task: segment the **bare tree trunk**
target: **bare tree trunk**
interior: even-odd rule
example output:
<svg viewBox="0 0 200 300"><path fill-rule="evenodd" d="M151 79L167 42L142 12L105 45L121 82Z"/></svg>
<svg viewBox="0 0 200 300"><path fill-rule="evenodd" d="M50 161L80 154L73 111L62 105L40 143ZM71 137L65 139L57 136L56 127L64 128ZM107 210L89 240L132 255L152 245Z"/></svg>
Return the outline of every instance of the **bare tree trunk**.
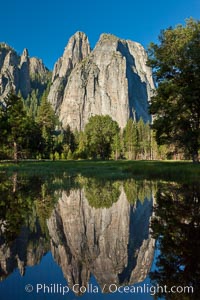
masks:
<svg viewBox="0 0 200 300"><path fill-rule="evenodd" d="M14 194L17 190L17 173L15 172L12 177L13 185L13 192Z"/></svg>
<svg viewBox="0 0 200 300"><path fill-rule="evenodd" d="M115 155L115 160L118 160L118 152L116 148Z"/></svg>
<svg viewBox="0 0 200 300"><path fill-rule="evenodd" d="M14 161L17 162L18 158L18 149L17 144L18 143L14 142L13 147L14 152L14 156L12 157L14 157Z"/></svg>

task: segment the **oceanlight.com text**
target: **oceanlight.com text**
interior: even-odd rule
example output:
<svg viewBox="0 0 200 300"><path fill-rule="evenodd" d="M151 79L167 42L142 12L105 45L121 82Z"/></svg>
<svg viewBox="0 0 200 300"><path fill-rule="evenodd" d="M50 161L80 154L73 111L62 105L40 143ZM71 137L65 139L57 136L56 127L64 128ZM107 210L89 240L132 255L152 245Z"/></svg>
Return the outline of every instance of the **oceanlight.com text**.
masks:
<svg viewBox="0 0 200 300"><path fill-rule="evenodd" d="M74 284L70 289L67 285L63 285L58 283L47 284L43 283L38 283L34 286L31 284L27 284L25 287L25 291L28 293L45 294L59 294L63 296L67 294L71 291L75 294L82 294L87 293L94 294L108 292L113 294L117 293L122 294L149 294L153 296L157 294L192 294L194 291L192 286L173 286L169 288L165 284L164 286L156 285L145 284L136 286L119 286L116 284L104 284L104 286L100 288L99 286L93 284L89 284L85 286L82 286L78 284Z"/></svg>

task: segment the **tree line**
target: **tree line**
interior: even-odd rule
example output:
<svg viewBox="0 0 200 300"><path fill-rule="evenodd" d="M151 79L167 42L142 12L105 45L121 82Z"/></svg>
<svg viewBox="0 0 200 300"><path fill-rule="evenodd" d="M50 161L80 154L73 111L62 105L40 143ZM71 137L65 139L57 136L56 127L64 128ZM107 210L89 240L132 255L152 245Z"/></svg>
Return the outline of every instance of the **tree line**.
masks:
<svg viewBox="0 0 200 300"><path fill-rule="evenodd" d="M129 119L126 126L123 131L119 128L118 123L109 116L92 116L85 127L84 131L78 132L76 129L73 133L69 125L64 129L61 125L50 104L47 100L47 93L45 92L42 97L41 102L38 106L36 115L31 114L25 105L23 99L13 94L8 95L0 105L0 127L1 131L0 142L0 159L12 159L16 161L20 159L112 159L151 159L163 156L163 151L159 150L151 130L151 124L145 123L141 118L137 123Z"/></svg>

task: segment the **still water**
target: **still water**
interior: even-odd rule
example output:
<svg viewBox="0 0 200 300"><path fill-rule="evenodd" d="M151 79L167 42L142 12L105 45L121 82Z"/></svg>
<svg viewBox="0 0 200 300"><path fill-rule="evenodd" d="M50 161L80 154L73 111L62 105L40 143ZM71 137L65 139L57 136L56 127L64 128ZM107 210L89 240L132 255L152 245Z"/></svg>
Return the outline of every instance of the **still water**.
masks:
<svg viewBox="0 0 200 300"><path fill-rule="evenodd" d="M200 271L200 188L198 183L183 183L129 179L125 180L100 180L78 176L73 178L64 173L61 177L20 176L16 173L9 177L0 174L0 299L5 300L15 299L19 300L62 299L141 299L145 300L158 299L199 299Z"/></svg>

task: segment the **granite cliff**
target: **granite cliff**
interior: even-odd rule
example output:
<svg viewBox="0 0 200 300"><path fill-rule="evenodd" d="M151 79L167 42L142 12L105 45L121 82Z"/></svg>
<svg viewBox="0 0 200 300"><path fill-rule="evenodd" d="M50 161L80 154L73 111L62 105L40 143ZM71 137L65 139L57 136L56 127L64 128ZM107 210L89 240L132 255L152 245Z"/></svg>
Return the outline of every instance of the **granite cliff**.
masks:
<svg viewBox="0 0 200 300"><path fill-rule="evenodd" d="M48 95L48 99L51 104L58 115L63 127L70 125L71 129L83 130L90 117L94 115L109 115L118 123L121 128L125 127L127 120L131 117L138 121L141 116L145 122L151 120L148 110L148 104L154 88L151 69L146 66L147 55L143 47L138 43L127 40L122 40L111 34L102 34L94 49L91 51L90 45L87 37L83 32L78 32L71 37L65 49L62 57L56 62L53 70L50 89ZM20 57L8 44L0 43L0 101L5 98L11 89L17 94L20 92L23 98L27 98L33 89L40 90L40 95L47 86L49 76L49 72L40 59L34 58L30 58L26 48Z"/></svg>
<svg viewBox="0 0 200 300"><path fill-rule="evenodd" d="M48 96L48 100L50 101L56 112L60 112L60 107L63 102L63 99L69 76L76 65L89 55L90 49L89 42L87 37L84 33L78 32L73 36L71 37L68 44L65 49L62 57L58 59L54 67L52 78L52 85Z"/></svg>
<svg viewBox="0 0 200 300"><path fill-rule="evenodd" d="M16 51L6 44L1 42L0 47L0 100L3 100L11 90L17 94L20 92L23 98L27 98L27 96L31 93L32 89L41 89L41 93L45 89L47 84L49 73L48 69L44 65L40 59L34 58L30 58L27 49L24 50L21 56L16 53Z"/></svg>
<svg viewBox="0 0 200 300"><path fill-rule="evenodd" d="M42 234L40 230L37 230L37 232L33 232L28 228L24 226L21 230L20 235L13 241L8 243L4 238L3 230L1 225L0 230L0 282L6 278L18 268L21 275L23 276L25 272L27 266L33 266L40 263L41 259L47 252L49 248L49 245L46 239Z"/></svg>
<svg viewBox="0 0 200 300"><path fill-rule="evenodd" d="M110 34L102 34L98 42L93 51L90 51L88 39L84 33L77 32L69 41L63 55L56 63L53 72L52 83L48 98L58 114L64 128L69 124L72 129L82 130L90 117L93 115L110 115L113 119L117 121L121 128L125 127L127 120L131 117L137 120L141 117L146 121L150 121L150 116L148 112L148 105L154 86L151 69L146 66L147 55L143 47L138 43L130 41L122 40Z"/></svg>

